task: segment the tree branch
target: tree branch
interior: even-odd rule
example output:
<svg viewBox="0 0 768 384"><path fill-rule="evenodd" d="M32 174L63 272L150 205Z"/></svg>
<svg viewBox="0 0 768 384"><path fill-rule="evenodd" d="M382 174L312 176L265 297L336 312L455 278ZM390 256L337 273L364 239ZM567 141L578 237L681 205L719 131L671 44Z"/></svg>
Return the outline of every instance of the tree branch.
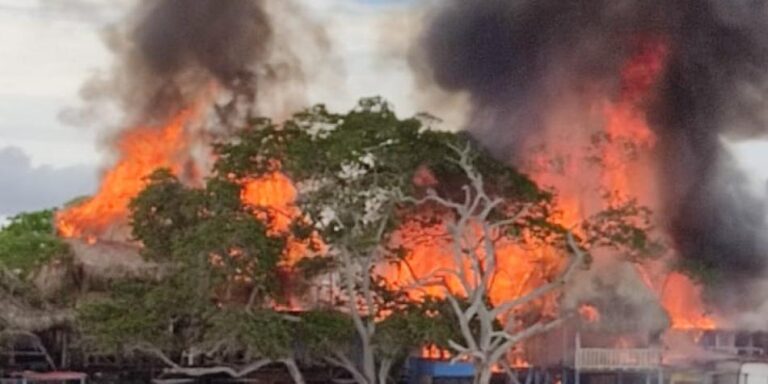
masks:
<svg viewBox="0 0 768 384"><path fill-rule="evenodd" d="M569 231L566 235L567 243L573 254L569 264L560 276L556 280L538 288L526 295L510 301L501 304L495 308L492 312L494 316L499 316L518 306L531 302L549 293L562 286L569 280L571 276L576 270L578 266L582 265L586 255L580 248L572 235Z"/></svg>

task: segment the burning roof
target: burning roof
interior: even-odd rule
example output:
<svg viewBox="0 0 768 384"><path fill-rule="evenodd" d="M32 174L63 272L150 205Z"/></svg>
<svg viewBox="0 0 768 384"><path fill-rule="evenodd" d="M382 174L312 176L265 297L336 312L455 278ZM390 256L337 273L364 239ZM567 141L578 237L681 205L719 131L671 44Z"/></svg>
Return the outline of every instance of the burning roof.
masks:
<svg viewBox="0 0 768 384"><path fill-rule="evenodd" d="M592 270L582 273L563 300L597 322L616 325L631 319L646 329L712 329L728 317L707 307L700 285L669 266L692 260L720 274L712 296L722 311L765 300L757 295L734 295L763 275L765 264L765 224L761 205L744 194L719 140L722 135L754 137L767 127L762 110L768 76L758 69L768 67L768 43L764 36L765 2L738 2L727 6L721 1L574 1L546 0L465 2L456 0L435 7L418 46L423 47L431 78L445 90L467 92L474 106L468 128L472 134L541 185L557 190L561 224L567 227L616 204L634 200L656 212L655 234L670 246L659 259L636 263L623 255L598 253ZM119 61L114 79L101 86L112 87L114 102L122 107L128 128L117 134L112 143L117 160L105 173L98 193L86 203L63 210L57 220L61 235L96 242L112 239L124 240L128 203L145 186L144 177L163 166L192 184L205 176L211 155L204 147L217 138L225 137L230 124L257 113L264 81L290 81L302 71L290 62L275 65L276 22L266 0L165 0L142 4L116 36ZM511 246L501 252L504 273L490 295L500 298L519 296L553 273L559 262L544 250L522 251ZM267 179L243 180L243 201L253 205L265 205L290 215L298 214L291 205L296 192L289 179L278 173ZM424 274L441 264L440 241L436 238L412 247L413 268ZM556 311L555 303L544 303L538 311ZM274 231L285 230L286 222L272 222ZM401 279L393 270L388 279ZM297 245L295 258L300 258L301 247ZM610 312L624 307L619 315Z"/></svg>

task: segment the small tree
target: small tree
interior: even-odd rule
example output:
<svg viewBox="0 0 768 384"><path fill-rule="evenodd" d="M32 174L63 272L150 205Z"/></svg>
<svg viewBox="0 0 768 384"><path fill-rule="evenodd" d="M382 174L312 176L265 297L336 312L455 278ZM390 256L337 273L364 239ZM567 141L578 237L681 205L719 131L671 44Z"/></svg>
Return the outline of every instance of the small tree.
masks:
<svg viewBox="0 0 768 384"><path fill-rule="evenodd" d="M71 265L72 257L71 252L67 244L56 236L53 221L53 210L45 210L36 212L23 213L11 218L8 224L0 229L0 306L5 309L0 314L0 327L15 332L33 332L44 331L54 327L70 325L74 319L74 312L65 306L65 297L46 298L32 281L44 267L54 264Z"/></svg>
<svg viewBox="0 0 768 384"><path fill-rule="evenodd" d="M112 353L139 352L154 357L167 366L166 373L200 376L219 373L241 378L269 364L283 363L297 382L304 382L293 356L293 320L270 309L267 299L278 296L277 267L285 243L282 239L267 234L268 230L252 211L240 204L239 185L217 178L210 179L205 189L195 189L184 186L169 172L162 170L150 175L148 186L131 204L133 232L137 240L142 242L144 256L165 265L165 273L157 280L146 279L122 282L111 289L107 298L90 302L80 307L78 319L86 342L92 347Z"/></svg>

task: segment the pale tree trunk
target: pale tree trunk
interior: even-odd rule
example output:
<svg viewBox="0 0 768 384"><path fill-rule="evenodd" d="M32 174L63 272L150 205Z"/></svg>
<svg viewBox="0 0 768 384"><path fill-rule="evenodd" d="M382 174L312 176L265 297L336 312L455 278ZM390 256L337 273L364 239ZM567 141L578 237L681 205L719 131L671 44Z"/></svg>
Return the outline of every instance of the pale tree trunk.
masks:
<svg viewBox="0 0 768 384"><path fill-rule="evenodd" d="M279 361L281 361L286 367L295 384L305 384L305 381L303 375L298 366L295 359L283 359Z"/></svg>
<svg viewBox="0 0 768 384"><path fill-rule="evenodd" d="M475 368L474 384L488 384L492 376L492 369L504 359L508 351L517 344L533 336L550 330L562 324L562 318L534 324L522 329L514 329L513 324L514 317L509 315L514 309L532 302L560 289L575 271L578 265L582 265L585 255L570 233L566 233L567 253L571 256L569 263L561 274L551 282L543 285L520 297L493 305L488 300L489 290L497 271L496 241L506 233L505 229L521 220L531 207L524 207L504 220L493 222L489 219L500 210L505 200L493 198L486 193L482 177L473 167L469 148L457 151L460 156L455 162L463 169L470 182L464 189L465 197L464 202L455 202L439 196L432 190L425 199L417 202L434 202L454 212L454 217L447 225L452 247L453 268L438 271L442 276L440 281L459 324L463 343L450 340L449 344L456 352L453 362L465 359L472 362ZM495 323L501 317L508 317L507 324L500 330L494 329ZM447 285L450 278L459 283L458 292ZM462 307L460 299L464 299L468 302ZM474 321L480 326L475 328L470 326Z"/></svg>
<svg viewBox="0 0 768 384"><path fill-rule="evenodd" d="M491 367L486 364L475 364L475 375L473 379L473 384L489 384L491 380L493 373Z"/></svg>
<svg viewBox="0 0 768 384"><path fill-rule="evenodd" d="M373 293L370 286L370 257L363 256L357 259L347 250L340 250L342 265L341 278L346 291L348 308L354 324L357 335L361 344L362 370L358 369L347 360L342 367L349 371L359 384L377 384L377 373L375 356L372 341L375 329ZM365 314L361 313L361 309L357 298L364 300Z"/></svg>

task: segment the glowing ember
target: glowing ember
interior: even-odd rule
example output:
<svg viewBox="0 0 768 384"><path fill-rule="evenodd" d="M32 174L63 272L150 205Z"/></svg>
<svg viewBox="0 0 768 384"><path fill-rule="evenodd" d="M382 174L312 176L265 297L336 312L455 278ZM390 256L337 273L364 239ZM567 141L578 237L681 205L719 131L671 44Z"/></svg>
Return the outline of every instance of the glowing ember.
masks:
<svg viewBox="0 0 768 384"><path fill-rule="evenodd" d="M447 360L451 358L451 353L434 345L430 345L422 348L419 356L425 359L440 360Z"/></svg>
<svg viewBox="0 0 768 384"><path fill-rule="evenodd" d="M135 128L127 131L118 139L117 150L119 156L117 164L104 175L97 194L83 203L60 212L57 217L57 227L60 234L65 237L86 239L91 243L107 231L116 223L123 222L127 215L129 202L146 186L145 177L159 168L168 168L177 175L183 168L183 156L189 144L185 134L185 127L196 115L195 110L183 110L169 121L165 126L159 127L148 126Z"/></svg>
<svg viewBox="0 0 768 384"><path fill-rule="evenodd" d="M600 314L596 307L589 305L584 305L579 308L579 313L582 318L586 321L590 323L594 323L599 322L600 318Z"/></svg>

